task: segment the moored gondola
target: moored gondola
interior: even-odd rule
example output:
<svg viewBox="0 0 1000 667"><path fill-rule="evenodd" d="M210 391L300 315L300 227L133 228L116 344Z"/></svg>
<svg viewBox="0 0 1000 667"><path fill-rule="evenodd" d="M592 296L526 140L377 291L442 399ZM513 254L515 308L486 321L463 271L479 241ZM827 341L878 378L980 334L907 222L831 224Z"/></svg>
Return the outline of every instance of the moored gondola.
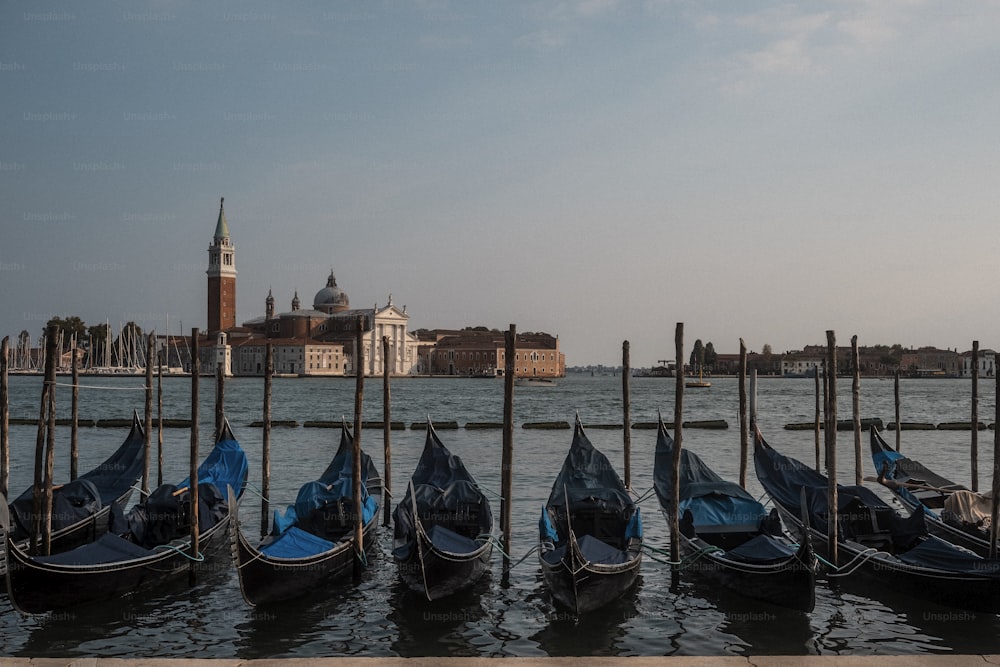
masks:
<svg viewBox="0 0 1000 667"><path fill-rule="evenodd" d="M682 449L680 453L679 481L680 543L687 562L684 571L693 571L705 578L748 597L807 612L815 607L815 558L807 532L799 544L794 544L785 536L776 509L770 513L741 486L723 479L690 450ZM662 508L669 518L673 511L674 442L660 419L654 461L654 488Z"/></svg>
<svg viewBox="0 0 1000 667"><path fill-rule="evenodd" d="M544 506L539 524L539 558L544 580L556 602L578 614L593 611L623 596L636 582L642 559L642 527L640 513L628 491L604 454L592 446L577 416L571 446Z"/></svg>
<svg viewBox="0 0 1000 667"><path fill-rule="evenodd" d="M192 514L189 479L177 485L163 484L127 513L113 510L111 529L95 541L65 552L48 556L30 556L8 537L6 553L8 594L12 605L22 613L43 613L84 603L103 601L128 595L189 570L193 549L190 533ZM247 478L248 467L246 456L226 421L212 450L198 469L199 557L209 558L226 544L229 515L224 489L231 486L241 495ZM6 527L9 517L1 506L0 517Z"/></svg>
<svg viewBox="0 0 1000 667"><path fill-rule="evenodd" d="M361 556L356 552L353 482L353 438L344 422L338 448L331 462L317 479L302 486L295 502L282 515L275 511L271 534L256 543L247 536L240 522L234 496L230 502L232 550L243 598L251 605L267 604L292 599L322 590L324 586L352 572L354 559ZM379 504L375 496L381 493L381 480L370 456L362 452L361 465L363 540L366 552L375 543Z"/></svg>
<svg viewBox="0 0 1000 667"><path fill-rule="evenodd" d="M838 486L837 514L839 564L844 570L832 572L832 577L856 572L870 575L874 581L911 596L955 607L993 613L1000 612L1000 560L989 560L928 533L922 506L904 518L872 491L862 486ZM760 432L756 429L754 459L757 476L789 527L801 534L808 529L816 547L828 556L828 521L832 514L828 501L828 482L826 477L797 460L778 453L765 442Z"/></svg>
<svg viewBox="0 0 1000 667"><path fill-rule="evenodd" d="M493 514L488 500L459 457L451 453L441 442L428 418L425 445L404 497L393 512L394 530L393 553L402 580L411 590L421 593L429 600L436 600L469 588L488 570L492 549Z"/></svg>
<svg viewBox="0 0 1000 667"><path fill-rule="evenodd" d="M891 491L900 502L911 511L923 506L929 532L946 540L970 549L983 556L989 553L989 523L991 510L989 497L973 492L966 487L943 477L897 452L888 445L874 427L870 431L870 446L878 482Z"/></svg>
<svg viewBox="0 0 1000 667"><path fill-rule="evenodd" d="M99 465L72 481L54 487L51 532L51 553L58 553L95 540L107 531L112 508L123 509L131 497L134 486L142 476L144 432L135 411L130 431L118 449ZM29 540L34 514L33 503L34 489L33 484L10 503L10 518L11 538L25 549Z"/></svg>

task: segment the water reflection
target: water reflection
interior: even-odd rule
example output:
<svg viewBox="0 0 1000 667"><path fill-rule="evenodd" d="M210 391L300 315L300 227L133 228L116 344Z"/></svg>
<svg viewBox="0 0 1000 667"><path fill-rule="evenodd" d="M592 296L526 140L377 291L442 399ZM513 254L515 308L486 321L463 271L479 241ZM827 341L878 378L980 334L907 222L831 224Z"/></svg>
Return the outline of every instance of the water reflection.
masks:
<svg viewBox="0 0 1000 667"><path fill-rule="evenodd" d="M487 615L483 602L483 594L489 594L494 579L488 573L471 588L448 597L431 602L424 596L412 590L398 579L393 585L390 601L391 611L387 618L396 627L396 636L392 642L392 651L403 656L423 656L446 655L467 657L480 655L480 648L474 644L474 638Z"/></svg>

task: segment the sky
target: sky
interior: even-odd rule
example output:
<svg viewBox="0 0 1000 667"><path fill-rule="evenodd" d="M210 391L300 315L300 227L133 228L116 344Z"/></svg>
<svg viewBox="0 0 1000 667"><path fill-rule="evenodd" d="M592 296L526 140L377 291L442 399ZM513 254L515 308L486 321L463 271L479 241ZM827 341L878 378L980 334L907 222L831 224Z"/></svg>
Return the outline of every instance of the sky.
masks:
<svg viewBox="0 0 1000 667"><path fill-rule="evenodd" d="M48 318L78 315L88 324L137 322L146 331L180 333L207 326L205 272L221 196L236 252L238 323L263 314L268 289L286 311L296 290L307 307L332 270L355 308L405 304L412 329L480 326L557 334L568 365L620 364L625 339L635 368L674 357L675 324L683 321L686 350L699 338L723 354L771 346L775 353L825 343L828 329L842 342L969 349L999 346L995 305L1000 197L1000 1L842 0L811 2L644 0L317 2L55 2L10 0L0 10L0 335L41 334Z"/></svg>

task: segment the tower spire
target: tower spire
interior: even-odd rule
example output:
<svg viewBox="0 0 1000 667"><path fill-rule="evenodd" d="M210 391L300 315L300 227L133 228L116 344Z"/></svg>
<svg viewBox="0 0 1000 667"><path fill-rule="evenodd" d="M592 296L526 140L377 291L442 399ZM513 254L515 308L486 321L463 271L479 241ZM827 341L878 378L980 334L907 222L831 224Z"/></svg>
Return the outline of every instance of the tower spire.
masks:
<svg viewBox="0 0 1000 667"><path fill-rule="evenodd" d="M216 227L214 237L217 240L228 238L230 235L224 212L224 197L220 197L220 209Z"/></svg>

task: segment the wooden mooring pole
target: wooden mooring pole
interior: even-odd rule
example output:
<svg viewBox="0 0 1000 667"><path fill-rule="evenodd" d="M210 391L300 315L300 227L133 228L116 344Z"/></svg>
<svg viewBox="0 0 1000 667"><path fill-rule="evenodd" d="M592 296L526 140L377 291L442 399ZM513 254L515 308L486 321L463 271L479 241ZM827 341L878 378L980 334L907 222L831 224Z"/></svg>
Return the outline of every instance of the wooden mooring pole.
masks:
<svg viewBox="0 0 1000 667"><path fill-rule="evenodd" d="M71 425L70 448L70 481L77 480L78 474L79 446L78 434L79 410L79 372L77 360L77 351L75 337L71 350Z"/></svg>
<svg viewBox="0 0 1000 667"><path fill-rule="evenodd" d="M513 405L515 372L516 336L516 325L511 323L505 337L503 429L501 473L501 513L500 520L504 555L502 584L506 587L509 583L509 573L511 566L511 517L513 477L514 417Z"/></svg>
<svg viewBox="0 0 1000 667"><path fill-rule="evenodd" d="M158 424L157 433L157 487L163 485L163 430L164 426L163 421L163 388L162 384L163 372L163 360L158 356L157 371L157 420Z"/></svg>
<svg viewBox="0 0 1000 667"><path fill-rule="evenodd" d="M994 439L993 460L993 470L991 504L990 545L988 555L990 559L995 559L997 555L997 524L1000 519L1000 372L994 372L996 380L995 391Z"/></svg>
<svg viewBox="0 0 1000 667"><path fill-rule="evenodd" d="M901 438L900 383L900 370L898 367L894 374L894 394L895 416L894 418L896 446L895 448L898 453L901 449Z"/></svg>
<svg viewBox="0 0 1000 667"><path fill-rule="evenodd" d="M143 497L149 494L149 484L151 452L152 424L153 378L153 371L152 360L155 341L155 333L151 332L147 337L146 346L145 387L144 422L144 442L142 488Z"/></svg>
<svg viewBox="0 0 1000 667"><path fill-rule="evenodd" d="M826 397L825 382L825 374L823 379L824 385L822 391L820 386L821 374L821 367L826 364L817 363L815 367L815 403L814 426L815 458L815 470L821 473L821 446L820 442L821 424L821 394L824 402Z"/></svg>
<svg viewBox="0 0 1000 667"><path fill-rule="evenodd" d="M45 381L49 385L45 460L42 529L42 543L41 554L47 556L51 554L51 536L53 501L53 473L54 469L56 390L55 386L56 378L56 368L61 350L60 342L61 337L57 335L57 330L53 329L49 338L52 342L52 347L46 349L46 359Z"/></svg>
<svg viewBox="0 0 1000 667"><path fill-rule="evenodd" d="M837 473L837 454L836 450L837 436L836 371L837 367L835 334L834 330L827 330L827 349L826 378L827 394L825 427L826 437L828 487L828 550L831 562L834 566L838 566L838 496Z"/></svg>
<svg viewBox="0 0 1000 667"><path fill-rule="evenodd" d="M42 532L42 521L45 450L45 441L47 422L47 413L50 404L49 397L50 392L54 392L55 365L55 327L48 327L46 335L46 346L44 376L36 435L36 442L34 467L32 515L32 521L29 545L29 553L34 556L39 554L39 543ZM48 380L50 369L52 373L52 381Z"/></svg>
<svg viewBox="0 0 1000 667"><path fill-rule="evenodd" d="M738 381L739 403L740 438L740 458L739 485L745 489L748 464L749 441L748 414L746 378L747 370L747 350L744 340L740 338L739 377Z"/></svg>
<svg viewBox="0 0 1000 667"><path fill-rule="evenodd" d="M354 580L360 579L364 566L362 559L364 554L361 477L361 452L362 420L364 381L364 331L366 327L366 318L362 316L357 318L355 348L355 366L356 383L352 461L352 482L355 555L353 565ZM374 347L371 351L373 357L375 352Z"/></svg>
<svg viewBox="0 0 1000 667"><path fill-rule="evenodd" d="M191 547L191 565L189 579L193 585L196 574L195 566L200 550L199 512L198 503L199 427L199 377L200 373L199 328L193 328L191 335L191 433L189 459L190 469L189 473L191 508L190 512L192 520L190 529Z"/></svg>
<svg viewBox="0 0 1000 667"><path fill-rule="evenodd" d="M672 488L673 492L672 505L673 510L670 514L670 529L671 541L670 545L671 561L671 585L675 590L679 584L680 574L680 546L679 513L680 494L679 485L679 471L681 455L682 437L684 377L683 338L684 327L683 323L677 323L675 331L675 357L677 370L675 384L674 429L674 446L672 464Z"/></svg>
<svg viewBox="0 0 1000 667"><path fill-rule="evenodd" d="M852 346L852 362L853 372L852 395L852 406L854 441L855 467L855 485L859 486L863 485L863 472L861 430L860 399L860 362L857 335L853 335L851 340Z"/></svg>
<svg viewBox="0 0 1000 667"><path fill-rule="evenodd" d="M622 381L623 403L623 438L624 460L624 484L627 489L631 489L631 478L630 474L631 462L631 437L630 392L630 346L629 341L625 340L622 346L623 366Z"/></svg>
<svg viewBox="0 0 1000 667"><path fill-rule="evenodd" d="M216 363L215 386L215 417L214 440L217 441L222 432L225 415L225 376L224 363L220 361Z"/></svg>
<svg viewBox="0 0 1000 667"><path fill-rule="evenodd" d="M978 410L979 396L978 392L979 366L979 340L973 341L972 354L972 389L971 412L971 490L978 493L978 425L979 421Z"/></svg>
<svg viewBox="0 0 1000 667"><path fill-rule="evenodd" d="M383 476L383 492L382 496L383 508L383 526L388 527L391 521L391 500L392 496L391 491L391 393L390 380L391 376L389 354L390 345L388 336L382 336L383 373L383 435L384 453Z"/></svg>
<svg viewBox="0 0 1000 667"><path fill-rule="evenodd" d="M264 389L263 408L262 459L261 522L261 538L267 535L269 526L270 467L271 469L270 452L271 428L271 402L273 369L273 343L267 342L265 350Z"/></svg>
<svg viewBox="0 0 1000 667"><path fill-rule="evenodd" d="M9 435L9 358L10 351L9 337L5 336L0 344L0 494L5 500L8 495L10 462Z"/></svg>

